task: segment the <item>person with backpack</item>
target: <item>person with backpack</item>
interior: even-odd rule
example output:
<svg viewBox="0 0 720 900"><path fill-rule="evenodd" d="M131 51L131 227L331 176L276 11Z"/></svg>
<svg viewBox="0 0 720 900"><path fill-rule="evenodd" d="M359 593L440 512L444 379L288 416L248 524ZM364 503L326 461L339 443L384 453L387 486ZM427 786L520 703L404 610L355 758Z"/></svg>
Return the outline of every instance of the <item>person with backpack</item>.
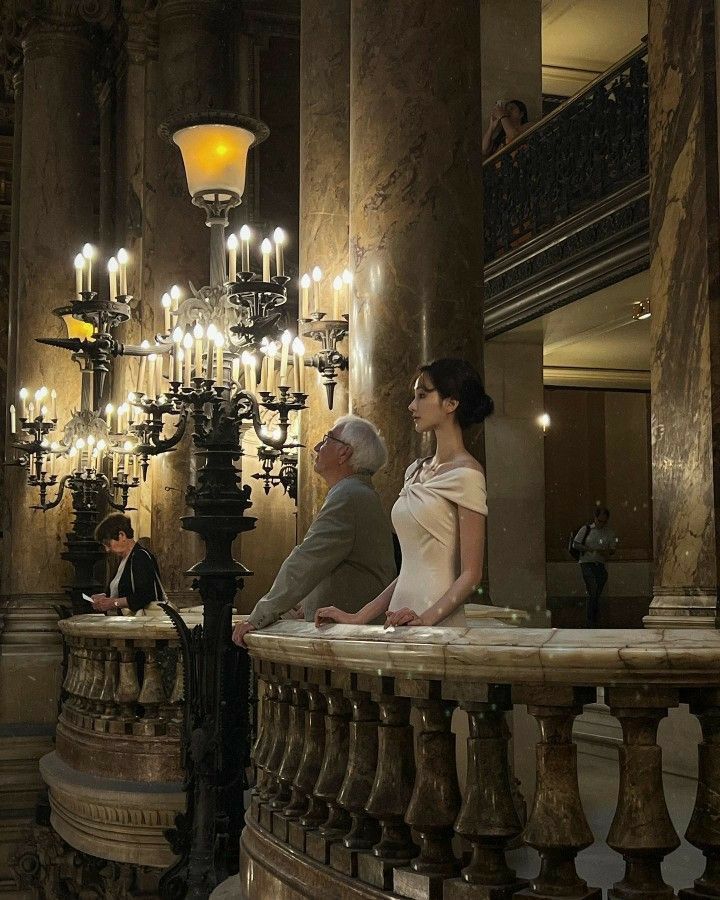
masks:
<svg viewBox="0 0 720 900"><path fill-rule="evenodd" d="M598 628L598 622L600 599L608 578L606 562L614 554L618 541L614 531L609 525L610 511L605 507L597 506L594 512L593 522L582 526L577 532L572 540L570 548L571 555L578 560L587 592L586 628Z"/></svg>

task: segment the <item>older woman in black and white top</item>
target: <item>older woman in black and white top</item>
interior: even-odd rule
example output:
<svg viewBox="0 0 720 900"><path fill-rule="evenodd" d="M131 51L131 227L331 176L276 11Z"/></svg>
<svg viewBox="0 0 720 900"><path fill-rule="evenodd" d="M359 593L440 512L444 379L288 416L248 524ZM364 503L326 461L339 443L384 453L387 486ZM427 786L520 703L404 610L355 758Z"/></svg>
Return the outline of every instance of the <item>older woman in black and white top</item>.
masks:
<svg viewBox="0 0 720 900"><path fill-rule="evenodd" d="M97 526L95 533L95 539L104 546L106 550L120 557L120 563L114 578L111 582L106 593L92 595L93 608L99 612L118 611L127 610L134 615L147 607L152 603L166 599L160 576L158 564L154 555L135 541L134 532L130 518L120 512L108 516Z"/></svg>

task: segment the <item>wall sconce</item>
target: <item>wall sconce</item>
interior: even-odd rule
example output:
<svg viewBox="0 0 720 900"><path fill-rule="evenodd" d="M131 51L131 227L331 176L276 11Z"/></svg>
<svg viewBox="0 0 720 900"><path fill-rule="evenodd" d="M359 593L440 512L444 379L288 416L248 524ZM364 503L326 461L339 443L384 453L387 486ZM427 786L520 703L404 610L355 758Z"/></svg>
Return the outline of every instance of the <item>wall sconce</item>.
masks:
<svg viewBox="0 0 720 900"><path fill-rule="evenodd" d="M550 416L545 412L538 417L537 422L541 428L544 435L547 434L551 424Z"/></svg>
<svg viewBox="0 0 720 900"><path fill-rule="evenodd" d="M648 319L651 315L649 298L643 301L638 301L633 303L633 308L632 321L638 321Z"/></svg>

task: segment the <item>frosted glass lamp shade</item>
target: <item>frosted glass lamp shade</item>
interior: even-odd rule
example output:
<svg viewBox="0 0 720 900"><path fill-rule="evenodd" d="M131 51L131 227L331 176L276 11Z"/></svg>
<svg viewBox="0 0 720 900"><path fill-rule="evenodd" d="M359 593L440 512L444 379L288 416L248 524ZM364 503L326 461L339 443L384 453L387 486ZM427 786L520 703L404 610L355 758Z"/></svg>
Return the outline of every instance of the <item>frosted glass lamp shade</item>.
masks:
<svg viewBox="0 0 720 900"><path fill-rule="evenodd" d="M218 192L231 192L241 197L245 186L247 155L256 138L254 133L242 127L219 124L200 124L179 129L173 135L173 140L181 150L190 196Z"/></svg>
<svg viewBox="0 0 720 900"><path fill-rule="evenodd" d="M66 327L68 338L77 338L89 340L94 332L94 328L93 324L84 322L75 318L70 314L66 314L61 316Z"/></svg>

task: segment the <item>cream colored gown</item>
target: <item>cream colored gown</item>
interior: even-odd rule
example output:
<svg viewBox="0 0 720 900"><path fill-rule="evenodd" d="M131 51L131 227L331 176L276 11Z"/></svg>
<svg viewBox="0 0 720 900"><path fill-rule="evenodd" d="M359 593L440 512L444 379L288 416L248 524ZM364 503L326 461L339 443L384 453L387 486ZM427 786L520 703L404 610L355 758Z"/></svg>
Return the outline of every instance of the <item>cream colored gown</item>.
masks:
<svg viewBox="0 0 720 900"><path fill-rule="evenodd" d="M467 467L460 467L429 474L419 459L406 470L404 484L390 515L402 549L402 566L389 608L392 612L407 606L421 614L441 598L460 574L459 524L458 510L460 506L487 516L486 484L484 475L481 471ZM439 624L463 627L467 623L461 607Z"/></svg>

